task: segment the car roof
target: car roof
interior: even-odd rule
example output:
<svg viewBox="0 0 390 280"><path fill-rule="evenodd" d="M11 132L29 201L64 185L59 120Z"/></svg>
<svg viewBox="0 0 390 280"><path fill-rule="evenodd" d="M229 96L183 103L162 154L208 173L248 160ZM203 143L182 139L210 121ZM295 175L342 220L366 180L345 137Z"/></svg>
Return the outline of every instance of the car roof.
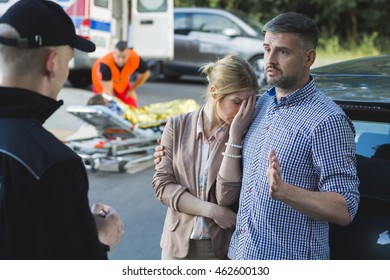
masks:
<svg viewBox="0 0 390 280"><path fill-rule="evenodd" d="M390 121L390 55L382 55L345 61L324 66L313 69L311 72L316 82L317 87L342 107L350 113L354 111L359 112L359 116L364 111L367 117L372 114L372 119L386 121Z"/></svg>
<svg viewBox="0 0 390 280"><path fill-rule="evenodd" d="M390 76L390 55L383 55L377 56L365 57L331 64L315 68L312 72L317 73L323 75L327 75L331 74L336 75L351 75L366 76L370 75L379 76Z"/></svg>
<svg viewBox="0 0 390 280"><path fill-rule="evenodd" d="M390 103L390 55L384 55L382 56L368 57L341 62L328 65L316 68L311 71L316 81L317 87L323 91L333 99L338 100L368 102Z"/></svg>

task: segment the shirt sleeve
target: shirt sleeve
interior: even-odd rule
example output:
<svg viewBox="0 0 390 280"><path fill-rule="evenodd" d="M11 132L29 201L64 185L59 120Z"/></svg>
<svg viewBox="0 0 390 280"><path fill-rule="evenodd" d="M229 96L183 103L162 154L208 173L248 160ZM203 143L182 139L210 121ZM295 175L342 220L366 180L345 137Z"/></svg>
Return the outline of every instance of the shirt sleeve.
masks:
<svg viewBox="0 0 390 280"><path fill-rule="evenodd" d="M328 191L340 193L344 198L348 206L350 219L352 221L357 212L360 196L358 189L359 185L359 180L357 174L357 164L355 152L354 129L353 124L345 115L339 114L337 115L332 115L317 128L314 133L313 148L313 158L314 164L320 174L319 183L319 187L320 191Z"/></svg>
<svg viewBox="0 0 390 280"><path fill-rule="evenodd" d="M102 80L105 81L111 81L112 75L111 71L108 65L104 63L101 63L100 66L100 71L102 75Z"/></svg>
<svg viewBox="0 0 390 280"><path fill-rule="evenodd" d="M137 72L142 74L149 70L149 67L145 60L144 61L141 57L140 60L138 68L136 70Z"/></svg>
<svg viewBox="0 0 390 280"><path fill-rule="evenodd" d="M219 173L218 173L216 181L216 198L219 205L224 206L229 206L233 205L238 202L241 189L242 181L228 181L221 177Z"/></svg>

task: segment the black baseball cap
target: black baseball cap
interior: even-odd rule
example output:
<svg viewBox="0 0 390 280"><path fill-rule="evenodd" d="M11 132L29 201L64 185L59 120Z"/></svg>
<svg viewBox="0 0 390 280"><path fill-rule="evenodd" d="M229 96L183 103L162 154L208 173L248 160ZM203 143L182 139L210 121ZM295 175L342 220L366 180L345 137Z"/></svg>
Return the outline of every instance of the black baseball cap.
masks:
<svg viewBox="0 0 390 280"><path fill-rule="evenodd" d="M20 35L20 39L11 39L0 36L0 43L5 45L22 48L37 48L45 46L58 46L67 45L85 52L93 52L96 48L94 43L80 36L76 35L75 31L75 27L71 19L66 13L62 7L54 2L47 0L20 0L10 7L0 18L0 23L8 24L16 29Z"/></svg>

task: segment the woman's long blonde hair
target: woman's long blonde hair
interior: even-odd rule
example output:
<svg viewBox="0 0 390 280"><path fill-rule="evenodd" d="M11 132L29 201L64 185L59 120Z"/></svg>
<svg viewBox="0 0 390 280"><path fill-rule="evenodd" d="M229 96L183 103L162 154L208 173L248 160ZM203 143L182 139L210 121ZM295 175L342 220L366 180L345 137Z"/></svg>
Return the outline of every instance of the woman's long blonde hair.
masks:
<svg viewBox="0 0 390 280"><path fill-rule="evenodd" d="M257 78L254 70L250 64L244 59L236 55L228 55L223 58L215 62L211 62L205 65L201 68L201 72L206 76L208 81L207 96L206 95L207 101L210 97L210 91L211 87L214 87L213 95L214 94L218 95L218 100L229 94L243 90L252 89L257 92L259 89Z"/></svg>
<svg viewBox="0 0 390 280"><path fill-rule="evenodd" d="M228 55L223 58L215 62L208 63L201 68L202 73L207 77L208 85L206 95L206 102L214 101L213 107L215 113L216 111L216 105L226 96L236 92L250 89L257 93L259 86L255 72L251 65L244 59L236 55ZM218 97L214 99L211 98L211 89L214 88L212 93Z"/></svg>

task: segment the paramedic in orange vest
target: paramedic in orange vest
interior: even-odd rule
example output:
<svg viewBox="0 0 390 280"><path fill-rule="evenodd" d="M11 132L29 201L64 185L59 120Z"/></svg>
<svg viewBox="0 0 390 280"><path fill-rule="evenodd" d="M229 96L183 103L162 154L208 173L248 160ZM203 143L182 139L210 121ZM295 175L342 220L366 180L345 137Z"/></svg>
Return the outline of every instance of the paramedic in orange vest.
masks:
<svg viewBox="0 0 390 280"><path fill-rule="evenodd" d="M129 106L137 108L137 95L135 91L138 88L147 80L150 75L150 72L146 63L134 50L128 48L126 41L119 41L115 46L115 50L96 61L92 69L92 76L93 90L96 94L105 93L112 96L114 95L120 99ZM138 72L140 74L132 85L129 78L134 72Z"/></svg>

